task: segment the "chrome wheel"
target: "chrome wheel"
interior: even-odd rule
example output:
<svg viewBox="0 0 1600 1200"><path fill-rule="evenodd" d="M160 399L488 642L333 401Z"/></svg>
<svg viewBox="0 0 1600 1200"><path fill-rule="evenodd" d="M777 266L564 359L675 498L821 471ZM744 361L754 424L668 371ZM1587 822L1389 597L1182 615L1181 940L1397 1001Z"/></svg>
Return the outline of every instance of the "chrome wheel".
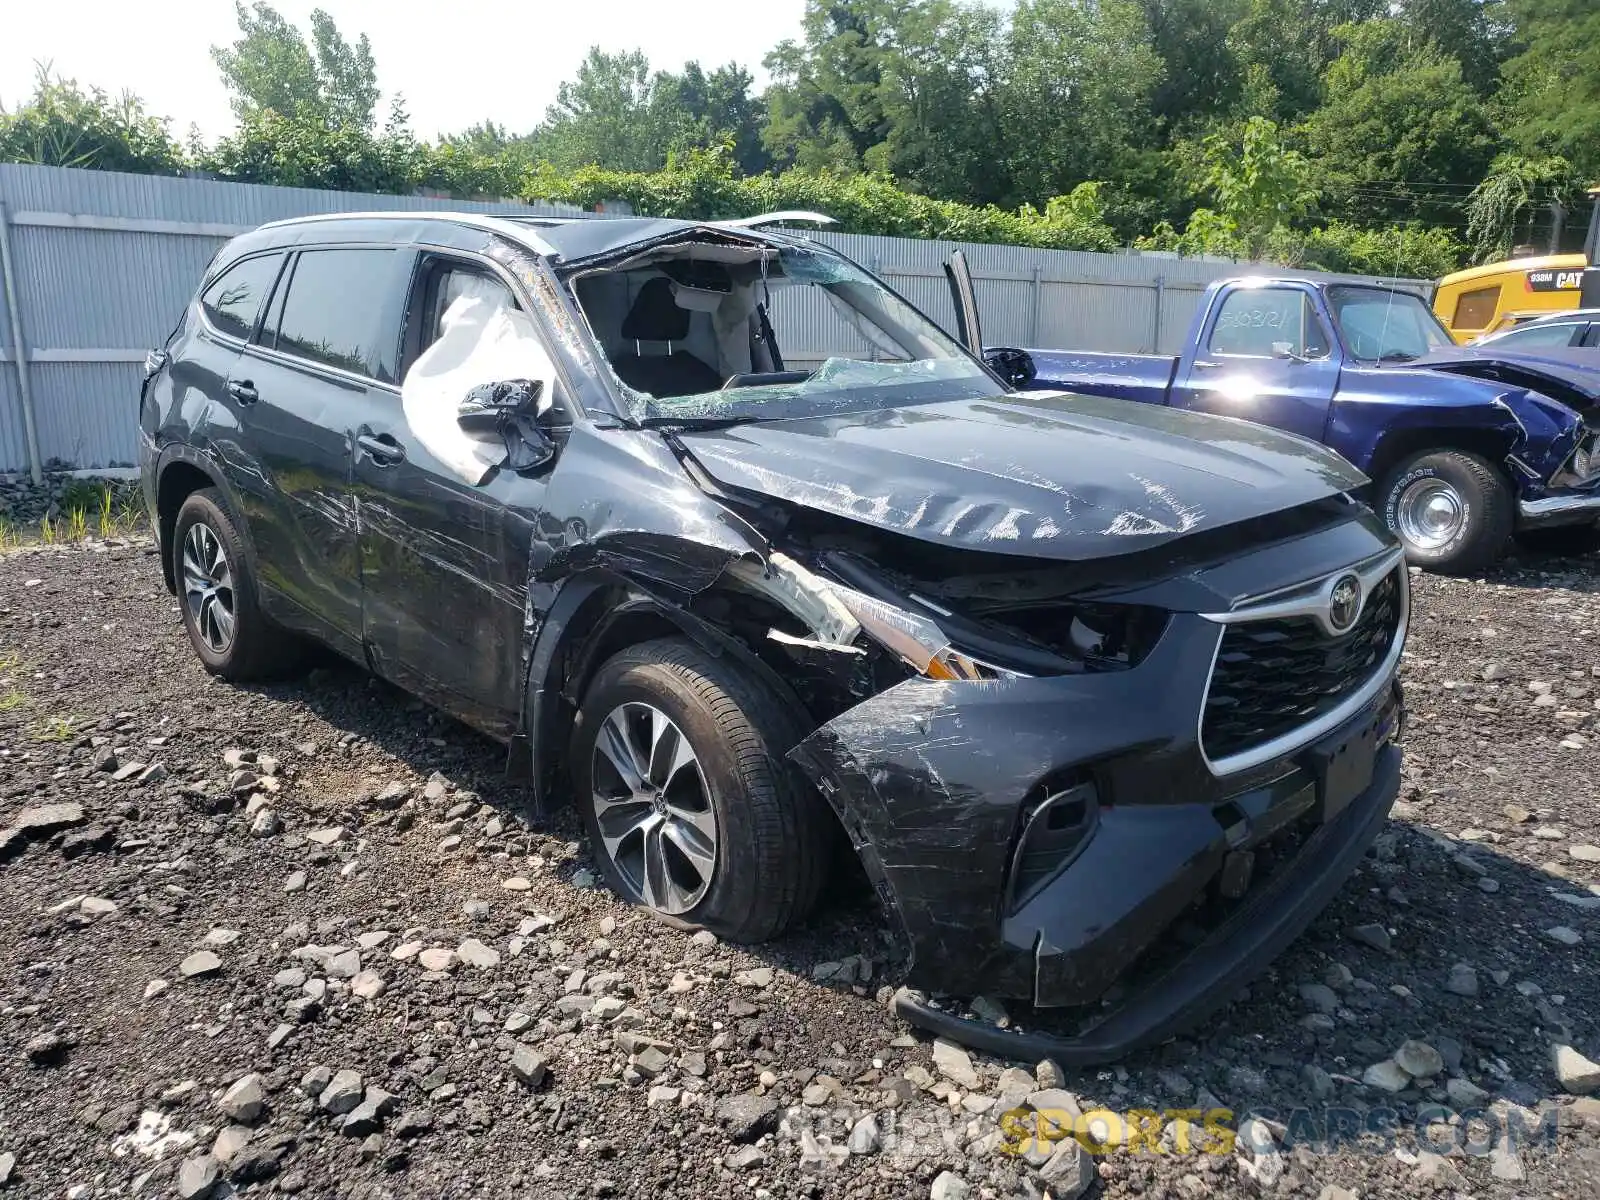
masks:
<svg viewBox="0 0 1600 1200"><path fill-rule="evenodd" d="M1447 545L1461 534L1467 518L1467 506L1461 494L1449 482L1437 477L1422 477L1408 484L1401 493L1396 504L1396 519L1399 534L1406 543L1421 550L1436 551Z"/></svg>
<svg viewBox="0 0 1600 1200"><path fill-rule="evenodd" d="M612 710L601 726L594 750L592 776L594 813L605 852L640 902L663 913L678 915L695 908L711 885L716 867L718 843L717 823L702 768L687 738L664 712L646 703L626 703Z"/></svg>
<svg viewBox="0 0 1600 1200"><path fill-rule="evenodd" d="M198 522L190 526L184 539L182 558L182 572L185 602L191 625L208 649L219 655L225 653L232 644L236 627L233 574L220 538L208 524Z"/></svg>

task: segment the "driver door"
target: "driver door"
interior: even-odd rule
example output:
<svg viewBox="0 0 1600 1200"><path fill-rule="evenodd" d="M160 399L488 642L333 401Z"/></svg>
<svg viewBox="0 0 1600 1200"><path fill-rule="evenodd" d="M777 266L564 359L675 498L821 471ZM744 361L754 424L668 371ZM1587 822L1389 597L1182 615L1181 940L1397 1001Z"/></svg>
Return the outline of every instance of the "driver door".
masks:
<svg viewBox="0 0 1600 1200"><path fill-rule="evenodd" d="M467 280L481 292L498 288L507 303L516 304L511 287L485 264L441 255L419 255L406 304L400 386L375 394L356 434L354 472L362 513L360 541L364 641L374 671L476 727L503 738L514 732L519 715L524 608L530 539L527 523L515 514L541 505L546 475L491 469L476 482L429 450L408 419L403 394L405 379L423 352L438 341L446 309Z"/></svg>
<svg viewBox="0 0 1600 1200"><path fill-rule="evenodd" d="M1181 381L1175 397L1179 404L1193 410L1240 418L1268 425L1318 441L1322 440L1339 375L1339 362L1331 352L1333 342L1308 294L1295 287L1237 287L1225 295L1205 325L1188 378Z"/></svg>

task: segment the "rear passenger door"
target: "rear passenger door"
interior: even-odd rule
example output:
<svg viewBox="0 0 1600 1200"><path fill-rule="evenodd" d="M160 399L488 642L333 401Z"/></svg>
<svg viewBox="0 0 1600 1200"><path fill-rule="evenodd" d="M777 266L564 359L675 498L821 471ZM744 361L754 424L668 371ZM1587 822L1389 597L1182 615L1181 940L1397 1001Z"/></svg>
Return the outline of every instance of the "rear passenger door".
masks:
<svg viewBox="0 0 1600 1200"><path fill-rule="evenodd" d="M325 640L350 657L363 658L358 520L353 483L353 440L374 392L394 394L398 351L399 301L411 254L390 247L310 247L296 252L284 271L256 338L235 364L228 388L239 404L254 460L238 465L237 485L249 506L266 611L281 624Z"/></svg>

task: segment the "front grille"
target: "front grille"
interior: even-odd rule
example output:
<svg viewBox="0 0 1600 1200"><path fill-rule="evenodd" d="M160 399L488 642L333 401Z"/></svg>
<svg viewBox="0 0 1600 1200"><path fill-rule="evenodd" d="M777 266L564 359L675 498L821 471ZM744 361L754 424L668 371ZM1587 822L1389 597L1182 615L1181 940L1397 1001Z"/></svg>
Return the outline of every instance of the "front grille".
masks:
<svg viewBox="0 0 1600 1200"><path fill-rule="evenodd" d="M1325 715L1368 682L1389 653L1399 629L1402 604L1398 572L1403 564L1374 587L1354 628L1345 635L1330 638L1311 617L1299 617L1245 621L1226 626L1216 660L1202 720L1202 745L1212 762L1227 758L1289 733Z"/></svg>

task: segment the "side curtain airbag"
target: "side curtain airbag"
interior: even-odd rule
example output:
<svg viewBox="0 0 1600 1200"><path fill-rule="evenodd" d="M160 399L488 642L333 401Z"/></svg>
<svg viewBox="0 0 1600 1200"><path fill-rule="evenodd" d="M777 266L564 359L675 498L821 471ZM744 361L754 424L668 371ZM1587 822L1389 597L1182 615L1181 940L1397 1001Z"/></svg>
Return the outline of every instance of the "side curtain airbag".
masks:
<svg viewBox="0 0 1600 1200"><path fill-rule="evenodd" d="M467 434L457 424L457 406L473 387L511 379L536 380L542 382L541 411L549 407L556 371L527 314L512 307L510 295L502 284L492 279L467 278L441 318L441 336L421 354L407 374L402 389L402 405L411 430L428 451L454 474L475 487L505 458L504 443L498 438L487 440Z"/></svg>

